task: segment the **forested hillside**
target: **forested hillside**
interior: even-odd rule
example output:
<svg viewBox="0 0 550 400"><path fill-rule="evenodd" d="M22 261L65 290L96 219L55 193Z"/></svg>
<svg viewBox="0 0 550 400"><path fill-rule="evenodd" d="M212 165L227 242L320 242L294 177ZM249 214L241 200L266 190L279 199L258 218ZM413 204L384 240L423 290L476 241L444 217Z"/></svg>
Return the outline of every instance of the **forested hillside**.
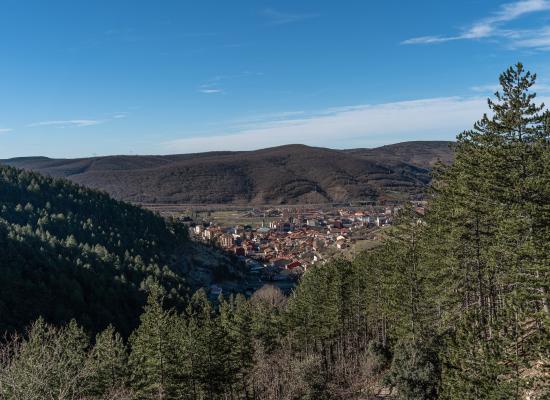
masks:
<svg viewBox="0 0 550 400"><path fill-rule="evenodd" d="M263 287L248 300L241 296L222 298L214 306L200 289L181 313L169 305L170 293L153 282L149 287L149 297L139 324L126 343L111 327L91 340L75 322L58 328L37 320L23 336L11 338L0 347L0 397L4 399L261 399L354 399L361 400L387 398L410 400L548 399L550 395L549 375L550 191L550 113L537 105L531 89L536 79L519 64L505 71L500 78L502 90L489 104L493 116L484 115L471 129L458 136L454 165L438 167L425 216L407 204L382 245L352 261L338 261L308 269L294 293L288 299L271 286Z"/></svg>
<svg viewBox="0 0 550 400"><path fill-rule="evenodd" d="M185 238L186 230L175 232L176 226L168 226L163 219L150 212L112 199L105 194L75 185L65 180L54 179L8 167L0 167L0 331L20 329L40 316L51 322L64 323L76 317L78 322L88 329L94 330L112 323L122 332L127 333L134 327L145 299L144 290L152 279L160 282L167 291L168 301L174 306L186 293L186 285L182 277L169 268L175 249Z"/></svg>

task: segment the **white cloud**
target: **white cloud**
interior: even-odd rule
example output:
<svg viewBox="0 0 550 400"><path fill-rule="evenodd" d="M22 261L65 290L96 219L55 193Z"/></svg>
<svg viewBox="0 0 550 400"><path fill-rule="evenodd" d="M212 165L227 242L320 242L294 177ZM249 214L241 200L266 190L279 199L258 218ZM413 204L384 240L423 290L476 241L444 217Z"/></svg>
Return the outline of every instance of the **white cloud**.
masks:
<svg viewBox="0 0 550 400"><path fill-rule="evenodd" d="M269 19L269 25L280 25L292 23L319 17L320 15L316 13L300 14L287 13L281 12L270 8L262 10L262 14Z"/></svg>
<svg viewBox="0 0 550 400"><path fill-rule="evenodd" d="M202 88L198 90L200 91L198 92L205 94L217 94L225 92L222 90L224 89L214 88Z"/></svg>
<svg viewBox="0 0 550 400"><path fill-rule="evenodd" d="M188 153L215 150L249 150L291 143L302 143L310 145L337 148L366 147L381 145L399 141L411 140L454 139L457 133L469 128L487 110L486 99L482 97L461 98L457 97L448 97L388 103L375 105L361 105L326 109L312 113L289 114L288 118L276 118L252 124L248 123L243 127L233 127L233 131L218 132L210 136L187 137L163 143L163 148L170 153L179 152Z"/></svg>
<svg viewBox="0 0 550 400"><path fill-rule="evenodd" d="M303 111L285 111L281 112L278 112L262 114L251 115L234 119L228 122L230 125L242 127L252 126L256 126L261 123L268 121L272 121L283 120L291 118L295 118L299 116L305 116L307 112ZM227 123L224 124L227 125Z"/></svg>
<svg viewBox="0 0 550 400"><path fill-rule="evenodd" d="M9 128L0 128L0 134L7 133L13 131L13 129Z"/></svg>
<svg viewBox="0 0 550 400"><path fill-rule="evenodd" d="M121 119L129 117L127 112L120 112L112 115L112 118L115 119Z"/></svg>
<svg viewBox="0 0 550 400"><path fill-rule="evenodd" d="M546 50L550 49L550 27L546 27L540 29L521 32L521 34L516 35L516 37L511 43L511 48L532 48Z"/></svg>
<svg viewBox="0 0 550 400"><path fill-rule="evenodd" d="M512 48L543 48L550 47L550 29L546 28L540 29L519 30L503 29L502 26L511 21L532 13L546 11L550 10L550 0L523 0L502 5L498 11L487 17L476 22L468 28L464 30L459 34L447 36L442 35L424 36L407 39L402 44L414 45L415 44L433 44L459 40L468 40L488 38L493 37L510 39Z"/></svg>
<svg viewBox="0 0 550 400"><path fill-rule="evenodd" d="M36 122L28 125L28 127L51 126L56 126L65 128L68 127L83 127L97 125L103 123L104 121L85 119L77 119L75 120L58 120L46 121Z"/></svg>
<svg viewBox="0 0 550 400"><path fill-rule="evenodd" d="M441 43L456 40L461 39L461 37L453 37L433 36L422 36L418 37L412 38L402 41L401 44L409 45L422 44L430 44Z"/></svg>
<svg viewBox="0 0 550 400"><path fill-rule="evenodd" d="M500 85L496 84L488 84L484 85L481 85L473 86L469 89L475 92L482 93L493 93L499 90L500 89Z"/></svg>
<svg viewBox="0 0 550 400"><path fill-rule="evenodd" d="M197 92L205 94L221 94L226 93L226 90L222 87L229 81L244 79L254 77L258 77L263 76L263 72L245 70L238 73L226 75L218 75L211 78L199 86Z"/></svg>
<svg viewBox="0 0 550 400"><path fill-rule="evenodd" d="M524 0L513 3L504 4L498 12L493 16L486 19L486 22L491 23L510 21L519 17L525 14L535 12L542 11L550 9L550 2L547 0Z"/></svg>

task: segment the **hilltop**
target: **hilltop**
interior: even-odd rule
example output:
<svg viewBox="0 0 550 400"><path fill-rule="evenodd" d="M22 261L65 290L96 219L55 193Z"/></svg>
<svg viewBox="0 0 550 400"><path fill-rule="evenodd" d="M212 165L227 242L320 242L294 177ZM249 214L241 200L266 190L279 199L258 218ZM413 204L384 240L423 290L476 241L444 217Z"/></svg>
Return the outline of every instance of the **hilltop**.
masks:
<svg viewBox="0 0 550 400"><path fill-rule="evenodd" d="M56 177L64 177L88 187L102 189L115 198L139 203L220 204L314 204L337 202L395 199L419 195L430 181L430 171L436 161L451 163L453 156L449 141L415 141L395 144L372 149L360 149L338 150L294 144L252 151L218 152L160 156L114 156L71 159L52 159L44 157L17 158L1 161L6 164L39 172Z"/></svg>

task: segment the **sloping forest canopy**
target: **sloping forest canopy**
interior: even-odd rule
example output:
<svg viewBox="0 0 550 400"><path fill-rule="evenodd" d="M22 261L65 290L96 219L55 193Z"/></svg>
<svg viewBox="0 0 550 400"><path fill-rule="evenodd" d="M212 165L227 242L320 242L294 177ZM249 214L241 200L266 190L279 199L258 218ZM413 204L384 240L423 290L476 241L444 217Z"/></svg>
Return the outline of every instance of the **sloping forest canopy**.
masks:
<svg viewBox="0 0 550 400"><path fill-rule="evenodd" d="M176 306L186 295L187 287L182 276L168 266L177 246L186 240L186 231L175 224L170 225L153 213L112 199L103 193L75 185L65 180L54 179L0 165L0 331L20 330L40 316L53 323L68 323L73 317L83 326L92 331L105 328L110 322L127 335L135 327L146 297L145 290L153 280L160 282L166 290L168 303Z"/></svg>

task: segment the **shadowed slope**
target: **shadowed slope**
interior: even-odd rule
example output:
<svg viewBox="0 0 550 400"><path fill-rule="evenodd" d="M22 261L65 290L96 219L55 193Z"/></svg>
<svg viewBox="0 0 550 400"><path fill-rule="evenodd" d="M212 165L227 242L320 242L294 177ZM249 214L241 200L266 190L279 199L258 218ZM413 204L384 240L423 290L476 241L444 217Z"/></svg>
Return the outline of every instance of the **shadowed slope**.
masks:
<svg viewBox="0 0 550 400"><path fill-rule="evenodd" d="M407 142L373 149L336 150L298 145L290 145L245 152L216 152L163 156L117 156L76 159L53 159L38 157L11 159L3 162L16 167L34 170L54 176L62 176L89 187L102 189L119 199L147 203L226 203L275 204L321 203L399 198L417 195L430 182L430 169L437 160L449 163L452 159L452 152L448 142Z"/></svg>

